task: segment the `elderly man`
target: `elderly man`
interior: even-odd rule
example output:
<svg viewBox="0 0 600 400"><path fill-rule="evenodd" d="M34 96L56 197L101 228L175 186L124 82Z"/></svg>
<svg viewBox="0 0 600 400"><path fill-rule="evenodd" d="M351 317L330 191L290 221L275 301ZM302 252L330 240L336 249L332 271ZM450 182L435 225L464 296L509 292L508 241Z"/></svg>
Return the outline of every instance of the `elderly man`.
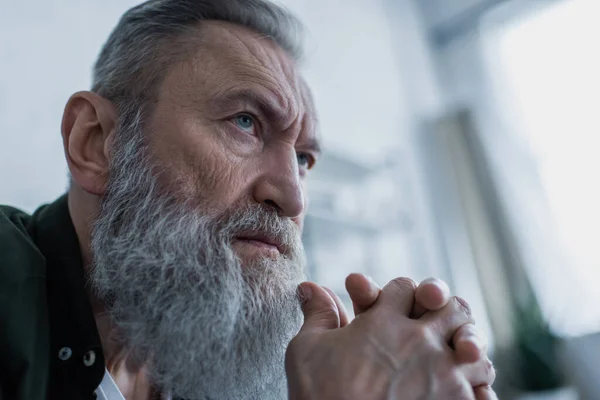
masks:
<svg viewBox="0 0 600 400"><path fill-rule="evenodd" d="M398 278L381 289L361 275L352 275L345 281L358 316L350 323L338 298L329 290L304 280L304 261L300 235L306 208L305 182L319 155L315 113L309 90L297 71L300 49L294 38L299 23L282 9L263 0L151 0L127 11L109 38L96 63L92 90L74 94L66 105L62 125L64 148L72 179L68 194L30 216L7 206L0 210L0 395L4 399L86 399L90 398L139 399L181 398L198 399L453 399L492 399L493 368L485 356L485 341L475 328L466 302L450 297L444 283L432 279L417 287L410 279Z"/></svg>

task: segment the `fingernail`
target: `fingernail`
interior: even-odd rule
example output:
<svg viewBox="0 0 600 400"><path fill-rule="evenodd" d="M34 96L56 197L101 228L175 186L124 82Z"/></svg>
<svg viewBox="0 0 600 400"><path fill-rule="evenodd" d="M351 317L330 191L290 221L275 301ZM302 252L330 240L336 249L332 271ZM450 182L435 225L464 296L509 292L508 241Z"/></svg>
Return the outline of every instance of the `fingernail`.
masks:
<svg viewBox="0 0 600 400"><path fill-rule="evenodd" d="M300 301L302 305L304 305L310 301L312 297L312 288L308 285L302 285L302 284L298 286L297 293Z"/></svg>
<svg viewBox="0 0 600 400"><path fill-rule="evenodd" d="M470 317L472 316L472 311L470 306L465 300L458 296L454 296L457 301L461 306L466 314Z"/></svg>

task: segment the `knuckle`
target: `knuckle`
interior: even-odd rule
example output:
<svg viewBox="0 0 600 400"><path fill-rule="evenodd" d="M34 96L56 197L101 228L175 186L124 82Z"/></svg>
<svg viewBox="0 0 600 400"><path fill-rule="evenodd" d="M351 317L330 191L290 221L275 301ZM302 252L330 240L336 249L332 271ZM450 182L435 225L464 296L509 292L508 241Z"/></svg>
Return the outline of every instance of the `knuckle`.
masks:
<svg viewBox="0 0 600 400"><path fill-rule="evenodd" d="M484 365L483 367L485 371L488 380L487 384L491 386L494 382L496 378L496 371L492 363L487 357L484 361Z"/></svg>
<svg viewBox="0 0 600 400"><path fill-rule="evenodd" d="M326 303L324 303L322 307L317 313L323 313L328 314L333 313L337 314L338 310L337 305L335 301L335 299L330 293L330 297Z"/></svg>
<svg viewBox="0 0 600 400"><path fill-rule="evenodd" d="M491 386L494 382L496 378L496 372L492 363L487 357L485 357L473 365L464 370L466 374L468 381L474 386L480 386L484 385Z"/></svg>
<svg viewBox="0 0 600 400"><path fill-rule="evenodd" d="M458 386L461 382L461 377L459 373L455 368L449 367L446 363L438 363L437 368L437 374L440 379L440 381L444 383L447 387L451 387Z"/></svg>
<svg viewBox="0 0 600 400"><path fill-rule="evenodd" d="M446 385L448 397L449 398L457 400L470 400L474 398L472 389L470 385L463 379L456 374L451 374L445 385Z"/></svg>
<svg viewBox="0 0 600 400"><path fill-rule="evenodd" d="M322 319L334 319L339 315L339 311L335 301L333 297L330 295L316 307L308 312L312 318L317 320Z"/></svg>
<svg viewBox="0 0 600 400"><path fill-rule="evenodd" d="M412 338L417 342L425 344L432 344L437 343L434 330L429 326L425 324L414 324L412 327L411 334Z"/></svg>
<svg viewBox="0 0 600 400"><path fill-rule="evenodd" d="M391 280L389 284L399 289L404 290L408 289L412 290L416 290L417 286L416 282L409 278L404 277L401 277Z"/></svg>
<svg viewBox="0 0 600 400"><path fill-rule="evenodd" d="M464 314L470 318L472 318L472 311L470 305L465 300L460 297L456 296L452 296L451 300L455 308L459 310L464 313Z"/></svg>
<svg viewBox="0 0 600 400"><path fill-rule="evenodd" d="M413 324L411 330L412 336L419 337L426 337L430 328L426 325L424 324Z"/></svg>
<svg viewBox="0 0 600 400"><path fill-rule="evenodd" d="M482 339L483 334L476 325L469 323L466 324L461 326L458 332L458 334L462 337L474 337Z"/></svg>
<svg viewBox="0 0 600 400"><path fill-rule="evenodd" d="M456 386L456 388L453 394L450 398L451 398L455 400L473 400L474 396L472 392L472 389L468 389L461 385L462 386Z"/></svg>
<svg viewBox="0 0 600 400"><path fill-rule="evenodd" d="M329 306L331 307L324 308L320 310L315 312L311 317L314 322L322 326L327 326L334 327L340 324L340 316L337 307L333 306Z"/></svg>

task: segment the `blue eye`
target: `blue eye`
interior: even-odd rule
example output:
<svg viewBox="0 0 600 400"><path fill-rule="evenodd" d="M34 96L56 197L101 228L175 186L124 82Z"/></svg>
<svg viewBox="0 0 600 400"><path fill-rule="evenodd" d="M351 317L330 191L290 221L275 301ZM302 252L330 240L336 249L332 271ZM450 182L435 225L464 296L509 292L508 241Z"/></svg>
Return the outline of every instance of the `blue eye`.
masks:
<svg viewBox="0 0 600 400"><path fill-rule="evenodd" d="M311 169L314 164L314 159L310 154L306 153L298 153L297 155L297 159L298 165L299 167L307 169Z"/></svg>
<svg viewBox="0 0 600 400"><path fill-rule="evenodd" d="M252 133L253 133L255 123L253 117L247 114L241 114L235 117L234 118L234 123L241 129L247 132Z"/></svg>

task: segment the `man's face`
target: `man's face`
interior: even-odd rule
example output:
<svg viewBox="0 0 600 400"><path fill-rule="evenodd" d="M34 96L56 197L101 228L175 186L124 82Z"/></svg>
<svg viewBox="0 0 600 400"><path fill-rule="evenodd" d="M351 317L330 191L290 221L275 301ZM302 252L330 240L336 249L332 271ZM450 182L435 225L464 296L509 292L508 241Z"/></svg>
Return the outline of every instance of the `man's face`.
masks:
<svg viewBox="0 0 600 400"><path fill-rule="evenodd" d="M198 51L192 58L171 68L160 88L156 107L147 128L154 157L162 169L161 181L174 185L181 196L198 204L210 215L215 215L238 204L258 203L277 210L281 217L290 218L302 229L306 203L305 182L308 172L319 156L313 108L307 89L297 72L293 61L273 42L247 29L229 23L209 22L204 25ZM271 238L261 237L248 233L232 243L241 259L260 256L277 256L277 243Z"/></svg>
<svg viewBox="0 0 600 400"><path fill-rule="evenodd" d="M153 384L178 396L189 398L280 398L287 391L284 370L284 350L300 326L301 314L295 288L304 278L304 260L300 234L305 208L304 180L317 155L312 112L306 93L288 58L274 45L244 29L225 24L207 23L197 57L171 67L160 89L153 114L144 126L123 123L116 133L107 188L93 230L91 247L94 265L91 280L95 292L104 302L127 347L132 349L147 366Z"/></svg>

